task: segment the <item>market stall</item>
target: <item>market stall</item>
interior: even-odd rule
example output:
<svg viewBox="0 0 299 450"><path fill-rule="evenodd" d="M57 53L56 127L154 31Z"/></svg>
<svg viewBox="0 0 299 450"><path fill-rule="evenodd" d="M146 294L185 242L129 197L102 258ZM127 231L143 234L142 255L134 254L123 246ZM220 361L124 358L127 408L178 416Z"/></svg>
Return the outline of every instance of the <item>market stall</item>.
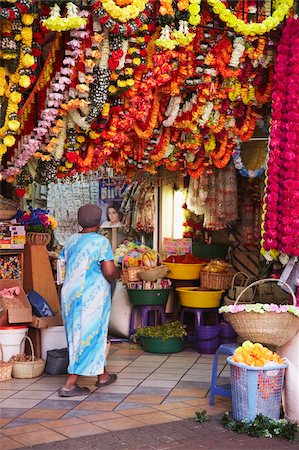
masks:
<svg viewBox="0 0 299 450"><path fill-rule="evenodd" d="M236 325L237 313L257 313L257 342L279 346L273 335L265 342L268 312L277 313L275 319L289 318L294 333L287 338L298 346L294 337L299 328L299 308L298 131L298 3L292 0L263 1L179 0L88 0L66 1L11 0L0 2L0 138L1 195L0 200L0 292L3 308L0 323L9 330L16 323L30 328L35 352L39 358L41 349L41 329L59 327L64 332L61 314L60 293L65 273L64 263L59 255L69 238L81 229L77 221L78 209L85 204L99 205L103 209L98 232L110 242L120 277L112 285L113 292L110 331L119 337L129 339L139 327L161 327L179 318L187 330L179 328L179 340L184 338L202 353L215 353L220 345L246 338L245 322ZM31 316L10 316L9 310L14 309L12 299ZM282 280L269 290L259 280L268 279ZM31 290L39 295L37 303L32 299ZM53 346L66 346L64 338ZM240 294L244 301L237 305Z"/></svg>

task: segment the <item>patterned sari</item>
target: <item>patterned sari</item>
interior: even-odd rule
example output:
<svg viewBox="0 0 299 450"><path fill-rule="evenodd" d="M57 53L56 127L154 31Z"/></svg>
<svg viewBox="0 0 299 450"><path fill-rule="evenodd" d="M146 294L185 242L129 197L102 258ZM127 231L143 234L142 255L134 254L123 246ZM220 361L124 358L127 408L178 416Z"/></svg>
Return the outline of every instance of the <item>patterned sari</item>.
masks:
<svg viewBox="0 0 299 450"><path fill-rule="evenodd" d="M111 294L110 285L104 276L101 269L101 261L109 261L114 259L109 240L93 231L92 233L76 233L68 239L59 257L66 261L66 274L61 294L61 309L67 337L69 357L68 373L89 376L95 376L103 373L106 362L105 354L111 303Z"/></svg>

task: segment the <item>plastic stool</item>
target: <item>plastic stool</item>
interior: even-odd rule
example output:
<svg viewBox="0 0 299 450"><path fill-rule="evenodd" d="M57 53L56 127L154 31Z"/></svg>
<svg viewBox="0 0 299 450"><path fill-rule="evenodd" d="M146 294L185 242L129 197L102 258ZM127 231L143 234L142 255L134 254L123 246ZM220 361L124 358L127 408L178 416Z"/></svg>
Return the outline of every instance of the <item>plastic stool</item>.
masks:
<svg viewBox="0 0 299 450"><path fill-rule="evenodd" d="M130 323L129 333L129 337L131 337L134 333L135 330L136 314L139 309L141 313L141 327L147 326L150 325L157 325L157 313L159 313L161 317L161 324L167 323L166 322L166 318L165 313L164 306L160 305L134 305L132 309ZM150 312L154 312L154 316L155 316L153 323L151 322L149 314Z"/></svg>
<svg viewBox="0 0 299 450"><path fill-rule="evenodd" d="M219 325L219 323L218 308L200 308L186 307L182 307L180 317L180 321L183 325L184 321L184 315L186 312L193 313L195 318L194 335L194 337L195 341L198 335L198 330L201 324L202 318L202 313L207 313L212 312L216 313L216 325Z"/></svg>
<svg viewBox="0 0 299 450"><path fill-rule="evenodd" d="M215 395L219 395L224 396L230 398L231 396L231 390L230 386L217 386L217 376L218 362L218 358L219 354L224 354L229 356L233 356L235 349L240 345L233 343L229 344L224 344L220 345L215 355L213 365L211 385L210 392L210 399L209 403L212 407L214 405L214 401Z"/></svg>

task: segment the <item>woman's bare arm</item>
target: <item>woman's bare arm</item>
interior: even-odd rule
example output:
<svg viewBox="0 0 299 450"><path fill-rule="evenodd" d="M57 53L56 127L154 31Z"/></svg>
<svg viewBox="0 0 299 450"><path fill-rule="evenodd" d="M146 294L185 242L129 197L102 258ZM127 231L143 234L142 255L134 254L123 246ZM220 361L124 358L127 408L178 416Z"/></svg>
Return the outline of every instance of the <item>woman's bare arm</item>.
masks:
<svg viewBox="0 0 299 450"><path fill-rule="evenodd" d="M119 277L119 272L116 268L113 261L102 261L101 263L102 271L105 277L109 282L112 282Z"/></svg>

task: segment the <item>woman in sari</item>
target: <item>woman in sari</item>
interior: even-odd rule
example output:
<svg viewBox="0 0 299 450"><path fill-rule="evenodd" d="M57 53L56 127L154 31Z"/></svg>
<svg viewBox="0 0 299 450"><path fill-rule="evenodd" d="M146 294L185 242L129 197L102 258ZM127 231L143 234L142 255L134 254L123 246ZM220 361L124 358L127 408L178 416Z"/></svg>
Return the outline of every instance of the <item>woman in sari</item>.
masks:
<svg viewBox="0 0 299 450"><path fill-rule="evenodd" d="M66 332L69 356L68 376L64 385L59 391L59 396L68 397L90 394L89 388L77 386L78 376L98 376L96 386L99 387L113 383L118 377L114 374L109 374L106 369L106 350L111 301L111 296L109 279L113 278L115 271L112 250L108 239L98 234L102 211L98 205L88 204L78 208L78 222L83 230L74 234L67 241L59 257L66 261L66 274L61 294L61 302L62 314Z"/></svg>

